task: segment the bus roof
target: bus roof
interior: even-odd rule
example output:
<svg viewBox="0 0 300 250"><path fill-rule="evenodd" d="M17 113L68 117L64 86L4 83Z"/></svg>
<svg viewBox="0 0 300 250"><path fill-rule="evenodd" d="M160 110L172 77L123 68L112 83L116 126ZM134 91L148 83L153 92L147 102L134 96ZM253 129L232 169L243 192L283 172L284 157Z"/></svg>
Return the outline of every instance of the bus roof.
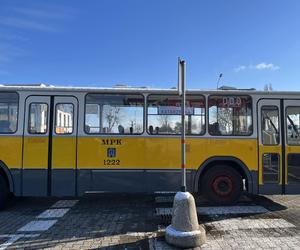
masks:
<svg viewBox="0 0 300 250"><path fill-rule="evenodd" d="M114 87L91 87L57 86L45 84L0 84L0 91L24 91L59 92L88 92L111 93L141 93L172 94L176 94L178 93L176 88L164 89L157 88L139 87L130 87L122 85L118 85ZM257 95L291 95L295 96L300 95L300 91L263 91L252 89L235 89L229 88L231 89L188 89L186 94L234 94Z"/></svg>

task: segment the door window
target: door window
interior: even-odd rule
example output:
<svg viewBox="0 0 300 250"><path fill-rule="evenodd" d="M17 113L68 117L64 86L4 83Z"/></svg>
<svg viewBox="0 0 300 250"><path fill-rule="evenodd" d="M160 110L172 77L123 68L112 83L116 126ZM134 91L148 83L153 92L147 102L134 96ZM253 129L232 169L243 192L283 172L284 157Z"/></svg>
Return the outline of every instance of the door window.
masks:
<svg viewBox="0 0 300 250"><path fill-rule="evenodd" d="M279 181L280 172L279 169L280 164L279 159L279 154L275 153L266 153L262 155L264 156L263 157L262 161L263 165L263 182L266 183L278 183Z"/></svg>
<svg viewBox="0 0 300 250"><path fill-rule="evenodd" d="M29 113L29 121L28 132L31 134L46 134L47 132L47 127L48 121L47 123L48 115L48 104L44 103L32 103L30 104Z"/></svg>
<svg viewBox="0 0 300 250"><path fill-rule="evenodd" d="M72 134L73 132L73 120L74 108L73 104L67 103L56 104L56 114L55 133L58 134Z"/></svg>
<svg viewBox="0 0 300 250"><path fill-rule="evenodd" d="M300 154L288 154L288 183L291 184L300 184Z"/></svg>
<svg viewBox="0 0 300 250"><path fill-rule="evenodd" d="M261 110L261 127L262 143L265 145L278 145L280 141L279 130L279 111L277 106L263 106Z"/></svg>
<svg viewBox="0 0 300 250"><path fill-rule="evenodd" d="M300 126L299 128L300 122L300 107L287 107L286 112L286 121L287 127L286 125L287 132L286 130L287 136L287 143L290 145L300 145L300 134L299 136L300 130Z"/></svg>

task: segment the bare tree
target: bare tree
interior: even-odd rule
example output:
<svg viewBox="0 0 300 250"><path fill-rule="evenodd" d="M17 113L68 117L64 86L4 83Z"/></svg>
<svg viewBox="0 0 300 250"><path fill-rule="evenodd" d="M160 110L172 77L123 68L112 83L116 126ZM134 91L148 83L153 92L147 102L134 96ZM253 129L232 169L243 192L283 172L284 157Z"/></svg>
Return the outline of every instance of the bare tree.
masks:
<svg viewBox="0 0 300 250"><path fill-rule="evenodd" d="M120 107L116 107L110 106L104 110L104 116L107 122L108 126L108 133L110 133L112 132L112 128L119 123L120 117L119 112L120 114Z"/></svg>
<svg viewBox="0 0 300 250"><path fill-rule="evenodd" d="M173 131L173 130L170 124L170 116L168 115L162 115L158 116L158 118L160 126L160 131L165 132L169 132Z"/></svg>
<svg viewBox="0 0 300 250"><path fill-rule="evenodd" d="M271 83L267 84L265 84L264 87L264 91L273 91L273 88Z"/></svg>
<svg viewBox="0 0 300 250"><path fill-rule="evenodd" d="M143 127L142 124L137 121L136 117L135 117L131 119L130 119L129 123L132 128L134 132L135 133L139 133L143 131Z"/></svg>
<svg viewBox="0 0 300 250"><path fill-rule="evenodd" d="M219 130L220 128L223 132L225 129L226 133L231 133L233 129L232 116L233 118L233 112L232 108L223 108L218 110L218 116Z"/></svg>

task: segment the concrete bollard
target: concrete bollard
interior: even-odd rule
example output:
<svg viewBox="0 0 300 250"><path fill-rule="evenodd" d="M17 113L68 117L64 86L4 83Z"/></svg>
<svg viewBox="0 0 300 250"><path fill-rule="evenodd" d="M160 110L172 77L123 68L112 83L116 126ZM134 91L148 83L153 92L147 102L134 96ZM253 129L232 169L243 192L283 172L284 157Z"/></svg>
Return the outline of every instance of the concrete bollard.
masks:
<svg viewBox="0 0 300 250"><path fill-rule="evenodd" d="M172 219L172 224L166 228L166 233L165 237L167 242L172 245L183 248L190 248L197 247L205 243L206 239L206 234L205 230L198 222L196 207L194 197L188 192L177 192L174 199Z"/></svg>

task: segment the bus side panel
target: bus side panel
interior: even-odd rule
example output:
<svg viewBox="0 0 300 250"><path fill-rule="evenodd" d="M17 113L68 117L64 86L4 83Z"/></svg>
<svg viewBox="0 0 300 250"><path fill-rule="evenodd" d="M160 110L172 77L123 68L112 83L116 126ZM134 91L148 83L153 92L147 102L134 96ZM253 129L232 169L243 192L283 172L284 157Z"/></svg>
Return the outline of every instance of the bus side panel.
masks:
<svg viewBox="0 0 300 250"><path fill-rule="evenodd" d="M76 137L63 137L54 136L52 139L52 183L52 196L74 196L75 192L76 160Z"/></svg>
<svg viewBox="0 0 300 250"><path fill-rule="evenodd" d="M0 136L0 160L7 166L10 171L13 178L14 188L13 186L14 194L16 195L20 195L21 193L21 180L22 156L22 136Z"/></svg>
<svg viewBox="0 0 300 250"><path fill-rule="evenodd" d="M180 139L178 138L130 137L116 137L80 137L78 140L78 159L79 177L78 182L80 193L87 191L106 191L125 192L164 191L178 190L180 186L181 154ZM203 138L187 138L187 176L188 190L193 190L193 182L194 174L201 164L209 158L219 156L229 156L234 157L240 160L248 167L250 171L257 171L257 139Z"/></svg>
<svg viewBox="0 0 300 250"><path fill-rule="evenodd" d="M108 138L90 137L78 137L78 167L79 171L78 176L78 191L80 195L86 191L98 191L121 192L146 192L146 174L143 169L144 161L144 153L145 149L144 142L144 138L120 138L112 137Z"/></svg>
<svg viewBox="0 0 300 250"><path fill-rule="evenodd" d="M252 139L246 138L238 139L228 138L205 138L201 139L191 138L187 140L187 164L188 168L198 168L203 162L212 157L223 156L233 157L238 159L244 163L248 167L249 171L258 171L257 160L257 139Z"/></svg>
<svg viewBox="0 0 300 250"><path fill-rule="evenodd" d="M23 195L30 196L47 196L47 190L48 182L47 184L48 170L48 140L49 142L48 136L32 137L26 136L24 138L23 161Z"/></svg>

